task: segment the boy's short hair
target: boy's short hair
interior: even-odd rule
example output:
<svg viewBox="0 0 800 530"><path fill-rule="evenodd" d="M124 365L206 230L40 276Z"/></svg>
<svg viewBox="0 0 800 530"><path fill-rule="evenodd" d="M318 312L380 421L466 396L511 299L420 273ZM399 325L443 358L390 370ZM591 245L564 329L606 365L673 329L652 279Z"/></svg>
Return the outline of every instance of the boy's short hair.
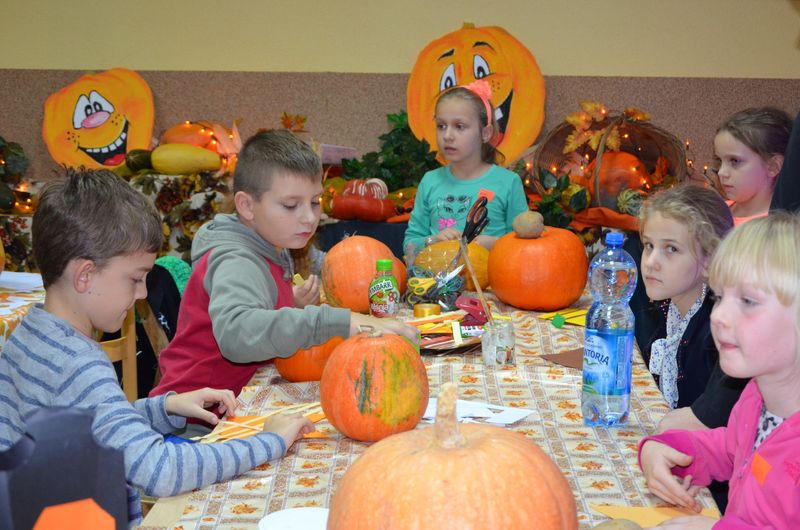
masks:
<svg viewBox="0 0 800 530"><path fill-rule="evenodd" d="M656 193L646 200L643 204L639 214L640 226L640 234L643 235L644 227L653 214L658 213L667 218L685 225L693 240L699 245L702 256L694 256L699 259L711 257L722 239L733 228L733 218L729 208L720 194L713 189L691 184L683 184Z"/></svg>
<svg viewBox="0 0 800 530"><path fill-rule="evenodd" d="M753 219L735 228L720 245L711 263L709 270L710 284L713 290L725 286L739 285L745 282L751 282L754 287L774 294L781 304L789 307L796 303L798 311L796 326L800 330L800 216L783 212L776 212L764 217Z"/></svg>
<svg viewBox="0 0 800 530"><path fill-rule="evenodd" d="M233 193L240 191L246 192L258 200L265 191L269 190L276 172L285 171L315 181L321 181L322 173L322 165L319 157L312 148L287 130L267 130L258 132L247 140L238 156L233 181Z"/></svg>
<svg viewBox="0 0 800 530"><path fill-rule="evenodd" d="M114 173L106 169L88 170L83 168L79 170L68 169L64 178L50 183L42 191L37 209L33 217L32 234L34 259L42 275L45 288L57 281L63 273L68 263L74 259L90 259L101 269L112 257L137 252L157 252L162 246L163 235L160 218L153 205L147 199Z"/></svg>

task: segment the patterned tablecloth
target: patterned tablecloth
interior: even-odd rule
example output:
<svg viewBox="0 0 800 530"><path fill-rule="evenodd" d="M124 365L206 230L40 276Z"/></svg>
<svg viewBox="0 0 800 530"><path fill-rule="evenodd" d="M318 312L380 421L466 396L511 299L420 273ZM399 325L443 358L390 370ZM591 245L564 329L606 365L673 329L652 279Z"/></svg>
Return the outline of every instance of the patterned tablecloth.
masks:
<svg viewBox="0 0 800 530"><path fill-rule="evenodd" d="M660 504L660 500L649 493L637 464L637 445L641 438L652 430L668 408L638 353L634 362L630 417L626 426L608 429L584 426L580 409L581 371L548 362L540 356L583 347L584 328L567 325L560 329L530 313L499 305L502 312L512 315L516 332L517 367L486 369L478 354L435 356L424 355L432 396L436 396L442 384L449 381L458 383L459 398L509 406L535 409L535 413L509 427L535 441L555 462L565 475L575 495L580 526L585 530L607 518L590 510L589 503L643 506ZM277 462L266 463L236 479L171 499L161 499L145 520L145 529L229 529L254 528L267 513L287 508L311 506L328 507L337 483L351 464L369 445L343 437L324 420L316 427L329 433L329 438L301 440L288 456ZM239 397L245 415L259 414L291 404L319 400L319 383L291 384L282 379L271 365L259 371ZM700 499L706 507L716 506L705 490Z"/></svg>
<svg viewBox="0 0 800 530"><path fill-rule="evenodd" d="M24 273L17 273L5 271L0 274L0 351L8 338L33 304L44 301L45 293L41 285L41 278L38 274Z"/></svg>

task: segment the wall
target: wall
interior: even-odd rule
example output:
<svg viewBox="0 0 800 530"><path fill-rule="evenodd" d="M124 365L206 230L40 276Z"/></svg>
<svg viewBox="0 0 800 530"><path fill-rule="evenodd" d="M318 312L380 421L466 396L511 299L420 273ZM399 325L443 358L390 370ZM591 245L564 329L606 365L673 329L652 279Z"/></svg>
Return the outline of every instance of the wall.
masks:
<svg viewBox="0 0 800 530"><path fill-rule="evenodd" d="M208 119L229 123L236 117L244 118L241 128L245 137L260 127L276 127L281 112L308 114L311 136L322 142L354 146L363 152L377 148L379 135L387 130L385 115L404 108L406 75L425 43L459 27L464 20L504 26L535 53L547 83L546 119L543 134L555 126L585 98L599 99L615 110L634 105L651 113L653 123L691 141L698 163L709 161L714 127L729 113L751 105L774 104L794 114L800 107L800 0L608 0L601 2L590 0L508 0L502 13L489 11L485 2L354 1L303 3L268 0L238 0L226 3L203 0L59 2L55 0L28 0L3 6L4 29L0 38L0 135L22 143L33 162L28 178L52 178L54 167L41 140L42 105L46 96L77 78L84 71L120 66L138 69L151 85L156 99L156 133L185 119Z"/></svg>

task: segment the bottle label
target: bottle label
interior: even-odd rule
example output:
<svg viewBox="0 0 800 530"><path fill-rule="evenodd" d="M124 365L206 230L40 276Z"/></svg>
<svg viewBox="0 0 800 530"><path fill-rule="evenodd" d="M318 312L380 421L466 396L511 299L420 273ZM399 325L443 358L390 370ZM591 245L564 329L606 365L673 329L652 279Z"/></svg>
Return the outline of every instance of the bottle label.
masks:
<svg viewBox="0 0 800 530"><path fill-rule="evenodd" d="M593 394L622 396L630 394L633 344L634 340L634 330L599 330L587 328L585 335L585 348L583 362L583 392Z"/></svg>
<svg viewBox="0 0 800 530"><path fill-rule="evenodd" d="M372 280L368 290L370 314L377 317L391 317L395 316L398 310L399 296L399 291L397 283L393 276L381 275Z"/></svg>

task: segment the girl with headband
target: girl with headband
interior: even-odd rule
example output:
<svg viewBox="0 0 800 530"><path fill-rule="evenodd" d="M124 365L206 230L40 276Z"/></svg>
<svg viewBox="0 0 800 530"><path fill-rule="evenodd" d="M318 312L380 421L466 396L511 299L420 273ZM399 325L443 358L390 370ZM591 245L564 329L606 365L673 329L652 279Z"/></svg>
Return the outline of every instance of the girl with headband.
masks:
<svg viewBox="0 0 800 530"><path fill-rule="evenodd" d="M438 151L448 164L425 174L420 183L404 240L404 246L407 263L423 247L435 242L459 239L470 207L480 197L486 197L489 223L475 241L488 249L493 246L497 238L511 231L513 218L529 208L520 177L515 173L499 166L495 163L502 160L502 156L495 148L498 131L491 103L491 89L488 82L482 79L465 86L454 87L441 93L436 103L434 119L436 123Z"/></svg>

